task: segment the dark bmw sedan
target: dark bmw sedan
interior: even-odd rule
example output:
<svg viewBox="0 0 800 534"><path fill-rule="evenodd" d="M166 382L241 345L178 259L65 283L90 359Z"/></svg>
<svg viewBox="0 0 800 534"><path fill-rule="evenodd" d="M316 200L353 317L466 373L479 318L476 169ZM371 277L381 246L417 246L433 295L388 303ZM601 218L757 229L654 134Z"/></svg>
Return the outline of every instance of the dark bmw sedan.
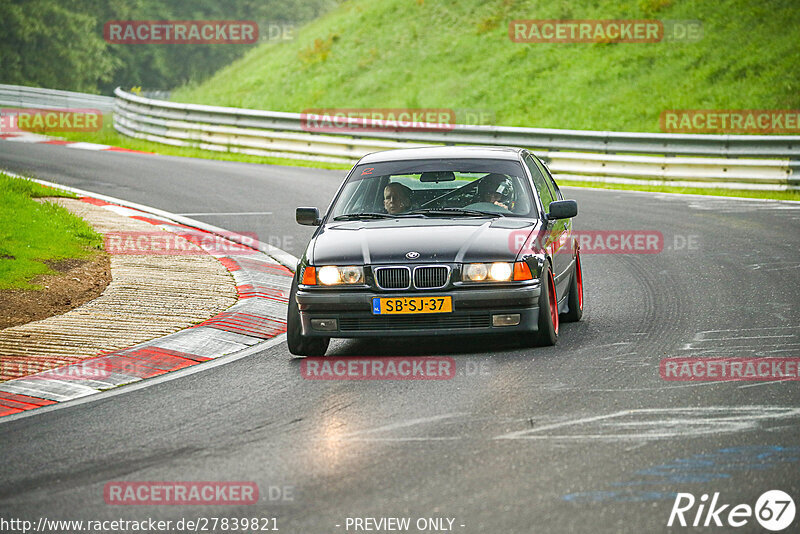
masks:
<svg viewBox="0 0 800 534"><path fill-rule="evenodd" d="M525 344L552 345L557 341L560 321L579 321L583 312L583 297L580 252L572 233L572 219L577 213L577 202L565 199L545 165L525 149L492 147L432 147L378 152L363 157L348 174L323 218L316 208L297 208L297 222L318 227L297 267L289 301L287 325L289 351L300 356L324 355L331 337L345 338L425 335L515 333Z"/></svg>

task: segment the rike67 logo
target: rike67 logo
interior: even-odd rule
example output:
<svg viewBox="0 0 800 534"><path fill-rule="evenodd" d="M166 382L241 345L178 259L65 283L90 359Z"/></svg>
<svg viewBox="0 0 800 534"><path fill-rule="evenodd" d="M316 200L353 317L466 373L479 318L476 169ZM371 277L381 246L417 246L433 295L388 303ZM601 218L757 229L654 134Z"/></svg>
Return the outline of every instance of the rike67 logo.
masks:
<svg viewBox="0 0 800 534"><path fill-rule="evenodd" d="M795 517L795 504L792 498L786 493L780 490L772 490L764 492L757 500L754 507L744 503L735 505L721 502L719 492L715 492L709 502L709 494L703 494L698 501L692 493L677 493L667 524L668 527L677 526L707 527L711 526L740 528L747 525L751 525L747 530L752 532L752 521L754 516L759 525L767 530L777 532L785 529L791 525Z"/></svg>

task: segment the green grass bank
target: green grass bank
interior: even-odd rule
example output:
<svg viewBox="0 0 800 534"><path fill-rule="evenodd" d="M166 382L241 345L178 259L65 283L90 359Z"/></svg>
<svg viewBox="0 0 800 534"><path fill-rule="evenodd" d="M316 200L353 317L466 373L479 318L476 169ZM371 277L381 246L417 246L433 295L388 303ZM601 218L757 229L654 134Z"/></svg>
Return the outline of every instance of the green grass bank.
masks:
<svg viewBox="0 0 800 534"><path fill-rule="evenodd" d="M55 273L45 262L76 258L87 258L103 249L103 238L83 220L61 207L48 202L36 202L33 198L59 196L75 198L73 194L42 186L32 181L13 177L0 173L0 289L41 289L30 281L38 275Z"/></svg>

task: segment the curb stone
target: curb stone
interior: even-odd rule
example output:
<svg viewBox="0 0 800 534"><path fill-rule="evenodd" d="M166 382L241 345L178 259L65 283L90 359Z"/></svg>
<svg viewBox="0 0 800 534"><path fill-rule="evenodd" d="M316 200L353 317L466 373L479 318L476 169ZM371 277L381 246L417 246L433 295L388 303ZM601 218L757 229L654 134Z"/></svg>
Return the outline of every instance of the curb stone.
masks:
<svg viewBox="0 0 800 534"><path fill-rule="evenodd" d="M286 329L286 305L293 275L294 256L264 243L250 243L260 251L246 254L222 254L203 244L202 236L225 234L233 243L242 244L236 235L191 219L97 194L36 180L41 184L83 194L81 200L157 226L162 230L178 233L201 244L204 249L222 263L234 278L238 296L238 302L226 310L192 327L127 348L40 373L0 383L0 417L93 395L112 388L133 383L253 348L282 334ZM261 251L271 251L281 262Z"/></svg>

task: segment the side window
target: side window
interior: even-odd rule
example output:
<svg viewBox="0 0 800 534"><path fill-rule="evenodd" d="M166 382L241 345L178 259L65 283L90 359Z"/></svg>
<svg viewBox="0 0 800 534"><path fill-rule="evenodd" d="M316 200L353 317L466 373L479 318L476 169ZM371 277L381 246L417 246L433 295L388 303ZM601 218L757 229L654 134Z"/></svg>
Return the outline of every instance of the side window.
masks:
<svg viewBox="0 0 800 534"><path fill-rule="evenodd" d="M535 162L539 167L541 171L545 177L545 180L548 184L553 195L554 200L561 200L562 196L559 189L553 179L547 167L538 160L535 160Z"/></svg>
<svg viewBox="0 0 800 534"><path fill-rule="evenodd" d="M542 201L545 212L549 212L549 205L554 199L553 194L548 185L544 175L536 163L530 155L526 155L524 160L532 176L535 188Z"/></svg>

